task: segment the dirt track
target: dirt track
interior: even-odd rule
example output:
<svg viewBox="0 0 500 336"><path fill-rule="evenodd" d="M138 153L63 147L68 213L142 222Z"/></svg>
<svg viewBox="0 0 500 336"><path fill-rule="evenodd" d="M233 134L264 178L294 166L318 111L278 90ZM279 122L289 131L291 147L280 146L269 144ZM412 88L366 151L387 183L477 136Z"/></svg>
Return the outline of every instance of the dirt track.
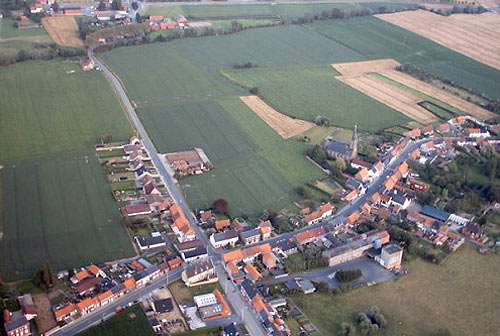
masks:
<svg viewBox="0 0 500 336"><path fill-rule="evenodd" d="M55 43L62 46L80 48L84 47L82 40L78 36L78 27L74 17L72 16L53 16L51 17L47 17L42 19L42 23L44 27L47 31Z"/></svg>
<svg viewBox="0 0 500 336"><path fill-rule="evenodd" d="M396 13L376 15L378 18L394 24L421 35L447 47L500 70L500 15L489 13L484 13L479 15L463 14L457 14L447 17L421 10Z"/></svg>
<svg viewBox="0 0 500 336"><path fill-rule="evenodd" d="M301 133L314 126L314 124L310 122L289 117L275 110L258 97L256 96L243 96L239 98L265 122L281 136L286 139L292 137Z"/></svg>

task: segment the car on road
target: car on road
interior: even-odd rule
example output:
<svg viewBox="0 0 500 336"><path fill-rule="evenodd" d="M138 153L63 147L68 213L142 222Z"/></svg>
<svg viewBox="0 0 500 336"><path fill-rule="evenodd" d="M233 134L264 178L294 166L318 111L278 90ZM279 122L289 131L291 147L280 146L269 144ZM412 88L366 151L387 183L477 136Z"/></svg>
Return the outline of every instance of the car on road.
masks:
<svg viewBox="0 0 500 336"><path fill-rule="evenodd" d="M116 308L115 311L117 313L118 313L124 310L124 308L120 306Z"/></svg>

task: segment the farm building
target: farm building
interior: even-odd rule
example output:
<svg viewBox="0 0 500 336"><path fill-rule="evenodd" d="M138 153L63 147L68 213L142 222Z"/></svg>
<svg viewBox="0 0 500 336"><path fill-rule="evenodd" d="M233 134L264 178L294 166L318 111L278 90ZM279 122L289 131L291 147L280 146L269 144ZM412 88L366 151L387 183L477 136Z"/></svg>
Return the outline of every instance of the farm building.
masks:
<svg viewBox="0 0 500 336"><path fill-rule="evenodd" d="M200 174L205 171L208 171L213 168L213 166L208 157L203 150L204 149L196 148L194 150L169 153L166 154L166 158L169 163L177 174L185 176L185 175L189 175Z"/></svg>

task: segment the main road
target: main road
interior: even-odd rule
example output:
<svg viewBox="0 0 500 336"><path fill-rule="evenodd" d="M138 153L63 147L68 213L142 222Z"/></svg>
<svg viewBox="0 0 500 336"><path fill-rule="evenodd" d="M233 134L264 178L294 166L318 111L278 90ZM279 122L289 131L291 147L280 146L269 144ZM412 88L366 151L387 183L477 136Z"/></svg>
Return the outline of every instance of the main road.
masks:
<svg viewBox="0 0 500 336"><path fill-rule="evenodd" d="M226 298L232 307L234 312L245 325L251 335L262 336L266 335L261 324L256 315L252 313L252 307L232 281L228 277L221 259L221 255L217 252L209 242L206 235L200 227L196 219L176 185L172 170L170 166L161 156L156 149L131 103L130 100L118 78L109 70L107 66L94 56L92 49L88 49L88 57L101 69L112 85L126 112L130 120L159 173L173 201L181 207L190 223L195 230L197 236L203 243L207 249L208 253L214 264L221 286L225 290Z"/></svg>

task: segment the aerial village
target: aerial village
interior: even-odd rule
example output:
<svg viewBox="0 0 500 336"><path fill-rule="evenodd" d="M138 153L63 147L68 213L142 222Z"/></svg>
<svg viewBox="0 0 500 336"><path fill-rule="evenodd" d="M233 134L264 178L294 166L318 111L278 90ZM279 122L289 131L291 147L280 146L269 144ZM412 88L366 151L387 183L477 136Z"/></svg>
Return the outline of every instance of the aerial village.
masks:
<svg viewBox="0 0 500 336"><path fill-rule="evenodd" d="M474 215L461 212L450 212L424 202L422 196L433 187L414 167L432 166L438 169L449 169L450 162L463 153L484 153L497 150L500 141L498 125L489 125L470 117L456 117L436 127L430 126L409 131L398 142L385 144L379 148L379 160L371 163L358 157L356 127L350 145L328 138L321 145L328 157L346 159L356 174L344 174L345 187L340 194L340 202L319 204L316 208L303 208L291 219L295 230L277 233L272 220L264 218L257 223L251 223L242 218L230 218L222 209L226 204L219 204L194 214L185 212L181 206L174 202L152 159L140 140L134 136L128 143L102 143L95 146L96 153L110 183L112 195L120 209L124 223L134 243L137 256L127 259L98 265L92 264L69 270L59 270L52 276L65 285L59 288L60 298L48 308L41 309L29 292L17 297L19 310L4 310L4 327L8 336L27 335L38 332L49 335L86 317L111 308L111 315L139 302L156 334L168 334L218 325L228 328L228 334L246 334L235 319L234 308L228 301L220 277L224 276L235 285L269 335L287 335L291 331L283 320L294 307L286 298L286 293L312 293L325 284L332 289L342 288L345 280L339 275L348 272L355 274L349 283L355 286L385 282L406 274L405 253L414 253L430 262L438 262L442 255L453 253L467 240L483 250L498 244L478 224ZM201 147L188 151L164 154L161 158L172 170L172 175L178 178L204 173L214 167ZM418 246L409 246L406 239L409 234L418 238ZM269 289L277 283L284 289L278 293ZM220 264L227 275L219 273L215 264Z"/></svg>

